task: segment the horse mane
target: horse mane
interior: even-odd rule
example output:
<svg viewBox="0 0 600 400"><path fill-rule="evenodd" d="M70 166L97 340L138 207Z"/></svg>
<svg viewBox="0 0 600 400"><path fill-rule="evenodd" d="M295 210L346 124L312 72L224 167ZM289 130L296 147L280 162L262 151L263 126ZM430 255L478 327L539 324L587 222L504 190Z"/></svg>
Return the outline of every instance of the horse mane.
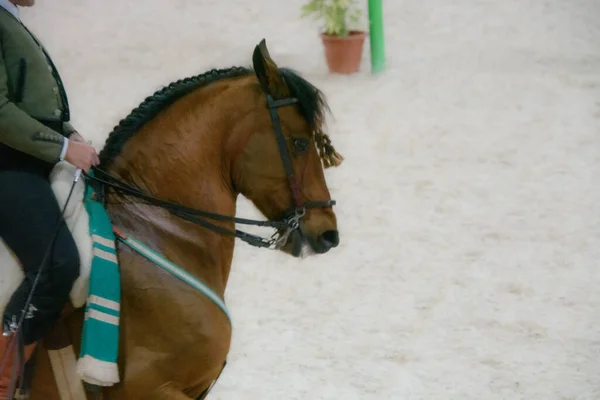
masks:
<svg viewBox="0 0 600 400"><path fill-rule="evenodd" d="M239 77L254 73L253 69L246 67L233 67L225 69L213 69L198 75L178 80L169 84L148 97L126 117L119 122L113 129L106 140L105 145L99 154L100 168L105 169L120 153L125 144L143 125L151 120L164 109L183 97L199 88L221 80ZM313 131L316 144L320 155L326 167L340 164L343 159L334 149L329 138L321 129L324 122L324 115L329 108L321 91L320 91L294 71L286 68L279 68L293 96L297 98L300 113L307 122Z"/></svg>

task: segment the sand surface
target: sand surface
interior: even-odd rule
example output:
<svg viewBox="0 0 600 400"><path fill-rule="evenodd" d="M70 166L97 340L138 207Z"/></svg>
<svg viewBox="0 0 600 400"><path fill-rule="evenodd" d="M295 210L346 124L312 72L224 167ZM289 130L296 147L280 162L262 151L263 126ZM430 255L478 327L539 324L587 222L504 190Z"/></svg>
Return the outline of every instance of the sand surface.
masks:
<svg viewBox="0 0 600 400"><path fill-rule="evenodd" d="M600 3L596 0L469 0L385 1L385 14L388 63L385 73L373 77L369 72L369 47L366 43L362 72L351 77L328 75L315 23L298 18L302 1L192 0L108 2L93 0L39 0L37 7L23 12L23 20L44 40L62 74L70 96L74 125L100 149L110 129L145 97L164 84L215 67L250 64L253 47L264 37L276 62L297 69L326 93L333 112L328 124L331 137L346 161L341 168L326 173L337 207L342 245L329 255L300 261L239 242L226 298L236 323L229 364L209 399L447 400L488 399L600 399L600 224ZM238 215L257 218L257 212L242 198Z"/></svg>

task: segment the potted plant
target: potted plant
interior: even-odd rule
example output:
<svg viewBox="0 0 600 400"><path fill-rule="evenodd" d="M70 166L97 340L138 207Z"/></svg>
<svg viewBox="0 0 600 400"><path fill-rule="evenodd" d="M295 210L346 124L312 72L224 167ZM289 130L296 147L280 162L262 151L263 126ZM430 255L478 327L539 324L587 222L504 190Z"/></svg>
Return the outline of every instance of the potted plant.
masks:
<svg viewBox="0 0 600 400"><path fill-rule="evenodd" d="M323 20L325 26L320 35L324 47L327 64L330 72L348 74L357 72L360 67L366 33L362 30L350 28L357 25L362 14L362 10L358 8L356 0L309 0L302 8L302 17L312 16Z"/></svg>

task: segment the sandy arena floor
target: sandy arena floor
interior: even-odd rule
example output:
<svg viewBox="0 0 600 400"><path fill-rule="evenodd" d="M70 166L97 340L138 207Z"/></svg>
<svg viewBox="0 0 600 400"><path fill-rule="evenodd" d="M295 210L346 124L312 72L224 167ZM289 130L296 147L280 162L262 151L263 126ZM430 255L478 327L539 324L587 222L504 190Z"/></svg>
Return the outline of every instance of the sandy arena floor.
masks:
<svg viewBox="0 0 600 400"><path fill-rule="evenodd" d="M487 399L600 400L600 224L600 3L596 0L469 0L385 1L388 69L376 78L369 73L369 46L365 46L363 72L349 77L327 75L316 23L298 18L301 0L190 0L109 2L93 0L39 0L37 7L23 12L24 21L44 40L62 74L70 96L75 126L99 148L113 125L162 84L215 67L250 65L252 49L264 36L276 62L297 69L326 92L334 115L329 121L330 135L347 160L341 168L326 172L333 195L337 200L342 246L327 256L300 261L238 243L227 299L236 323L229 365L209 399L448 400ZM242 199L239 215L257 217L255 210Z"/></svg>

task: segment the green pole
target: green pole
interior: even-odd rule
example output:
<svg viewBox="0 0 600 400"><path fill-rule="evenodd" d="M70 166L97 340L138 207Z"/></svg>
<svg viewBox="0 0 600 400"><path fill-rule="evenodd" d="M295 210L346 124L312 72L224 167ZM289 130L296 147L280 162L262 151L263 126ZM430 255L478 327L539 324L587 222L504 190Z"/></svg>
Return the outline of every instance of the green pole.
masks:
<svg viewBox="0 0 600 400"><path fill-rule="evenodd" d="M372 73L377 73L382 72L385 68L385 46L384 39L383 16L383 5L382 7L383 0L368 0L369 21L371 54L371 61Z"/></svg>

